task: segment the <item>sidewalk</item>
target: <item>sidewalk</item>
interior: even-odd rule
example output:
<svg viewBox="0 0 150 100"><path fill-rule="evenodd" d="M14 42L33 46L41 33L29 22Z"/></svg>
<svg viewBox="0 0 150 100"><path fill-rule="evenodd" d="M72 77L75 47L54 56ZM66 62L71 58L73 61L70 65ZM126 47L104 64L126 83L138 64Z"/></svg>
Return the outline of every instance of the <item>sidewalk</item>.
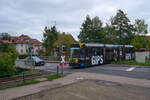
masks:
<svg viewBox="0 0 150 100"><path fill-rule="evenodd" d="M131 67L144 68L150 68L150 66L146 66L138 65L134 65L122 64L107 64L112 66L115 67L121 67L119 66L126 67Z"/></svg>
<svg viewBox="0 0 150 100"><path fill-rule="evenodd" d="M8 100L19 97L35 93L40 92L40 91L54 88L64 86L62 85L66 85L76 82L86 79L102 80L115 82L123 84L135 85L136 86L146 87L150 88L150 80L139 79L131 78L116 76L107 75L101 74L88 73L82 72L77 73L71 74L63 78L58 79L51 81L47 81L31 85L20 87L13 88L9 89L3 90L0 91L0 100Z"/></svg>

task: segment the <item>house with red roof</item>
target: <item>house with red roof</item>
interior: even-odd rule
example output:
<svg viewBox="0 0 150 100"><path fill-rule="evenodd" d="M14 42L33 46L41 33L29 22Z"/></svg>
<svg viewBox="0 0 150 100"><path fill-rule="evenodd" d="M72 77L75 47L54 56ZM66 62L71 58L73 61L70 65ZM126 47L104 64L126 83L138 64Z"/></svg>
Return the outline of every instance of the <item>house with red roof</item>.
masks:
<svg viewBox="0 0 150 100"><path fill-rule="evenodd" d="M10 43L13 43L15 45L16 49L17 50L19 54L28 54L29 52L29 47L33 47L32 52L34 53L32 54L38 55L39 51L43 49L42 47L42 43L36 39L32 39L32 38L26 35L23 35L19 36L10 36Z"/></svg>
<svg viewBox="0 0 150 100"><path fill-rule="evenodd" d="M0 43L9 43L9 40L4 40L0 39Z"/></svg>

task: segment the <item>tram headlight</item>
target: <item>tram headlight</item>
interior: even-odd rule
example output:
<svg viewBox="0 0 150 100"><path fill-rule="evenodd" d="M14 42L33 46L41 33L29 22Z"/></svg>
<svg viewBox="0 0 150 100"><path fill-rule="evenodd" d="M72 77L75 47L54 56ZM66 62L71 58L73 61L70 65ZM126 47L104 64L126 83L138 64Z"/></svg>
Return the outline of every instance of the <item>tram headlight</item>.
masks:
<svg viewBox="0 0 150 100"><path fill-rule="evenodd" d="M77 57L75 60L75 63L79 63L77 62L79 61Z"/></svg>
<svg viewBox="0 0 150 100"><path fill-rule="evenodd" d="M72 62L72 60L73 59L69 58L69 62Z"/></svg>

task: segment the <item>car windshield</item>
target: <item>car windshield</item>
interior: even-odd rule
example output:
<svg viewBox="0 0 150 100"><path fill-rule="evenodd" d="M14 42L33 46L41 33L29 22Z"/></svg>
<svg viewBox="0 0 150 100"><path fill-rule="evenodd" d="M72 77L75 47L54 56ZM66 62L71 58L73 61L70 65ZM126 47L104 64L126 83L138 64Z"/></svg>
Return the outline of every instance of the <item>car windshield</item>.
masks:
<svg viewBox="0 0 150 100"><path fill-rule="evenodd" d="M37 57L31 57L36 61L41 61L41 59Z"/></svg>

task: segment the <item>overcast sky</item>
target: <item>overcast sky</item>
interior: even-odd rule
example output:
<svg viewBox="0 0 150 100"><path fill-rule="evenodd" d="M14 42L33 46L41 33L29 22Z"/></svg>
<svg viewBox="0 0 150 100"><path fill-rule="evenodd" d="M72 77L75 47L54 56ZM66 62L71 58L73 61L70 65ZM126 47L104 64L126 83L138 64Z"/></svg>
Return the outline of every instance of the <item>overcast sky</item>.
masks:
<svg viewBox="0 0 150 100"><path fill-rule="evenodd" d="M99 17L104 23L108 21L111 16L115 16L116 12L118 9L122 9L127 15L132 22L133 23L136 18L144 19L149 26L150 24L150 5L149 7L150 1L148 0L0 0L0 32L8 32L13 34L11 35L17 35L26 34L32 37L37 39L42 40L42 35L44 27L45 26L49 26L49 27L56 24L58 31L71 33L74 37L76 40L79 33L81 24L85 19L86 15L89 14L92 18L95 16L99 16Z"/></svg>

